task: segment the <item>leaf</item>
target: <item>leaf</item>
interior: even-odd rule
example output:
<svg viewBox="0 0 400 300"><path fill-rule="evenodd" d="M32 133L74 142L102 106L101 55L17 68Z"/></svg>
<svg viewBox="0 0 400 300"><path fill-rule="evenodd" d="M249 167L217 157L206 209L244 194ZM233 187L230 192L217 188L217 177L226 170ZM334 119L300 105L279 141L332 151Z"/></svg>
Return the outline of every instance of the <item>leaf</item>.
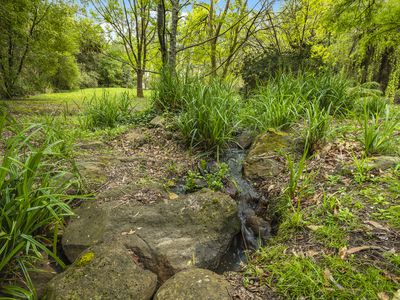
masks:
<svg viewBox="0 0 400 300"><path fill-rule="evenodd" d="M175 193L171 193L173 192L169 193L169 199L171 200L175 200L180 197Z"/></svg>
<svg viewBox="0 0 400 300"><path fill-rule="evenodd" d="M339 290L344 290L343 286L340 285L334 278L329 269L326 268L324 271L324 275L325 281L329 281L333 283Z"/></svg>
<svg viewBox="0 0 400 300"><path fill-rule="evenodd" d="M317 231L319 229L323 228L323 226L319 225L309 225L306 227L313 231Z"/></svg>
<svg viewBox="0 0 400 300"><path fill-rule="evenodd" d="M354 248L347 249L347 247L344 247L339 250L339 256L343 259L348 255L356 253L362 251L372 249L380 250L383 251L383 250L381 247L372 245L365 245L367 246L352 247Z"/></svg>
<svg viewBox="0 0 400 300"><path fill-rule="evenodd" d="M377 295L378 299L383 300L390 300L390 298L388 294L384 292L379 292Z"/></svg>
<svg viewBox="0 0 400 300"><path fill-rule="evenodd" d="M135 234L136 231L131 229L129 232L122 232L121 235L130 235Z"/></svg>
<svg viewBox="0 0 400 300"><path fill-rule="evenodd" d="M366 224L368 224L376 228L381 230L390 231L388 228L375 221L369 220L363 222Z"/></svg>

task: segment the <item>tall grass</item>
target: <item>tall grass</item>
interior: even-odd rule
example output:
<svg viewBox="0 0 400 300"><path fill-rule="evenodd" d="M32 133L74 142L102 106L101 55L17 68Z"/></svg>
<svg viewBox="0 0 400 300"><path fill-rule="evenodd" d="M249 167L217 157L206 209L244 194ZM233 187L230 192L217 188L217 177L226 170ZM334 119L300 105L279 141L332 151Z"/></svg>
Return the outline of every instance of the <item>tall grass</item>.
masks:
<svg viewBox="0 0 400 300"><path fill-rule="evenodd" d="M181 110L184 104L184 96L186 88L187 81L184 77L179 75L168 68L163 68L161 72L160 76L155 86L153 91L152 98L153 104L155 109L159 111L177 111Z"/></svg>
<svg viewBox="0 0 400 300"><path fill-rule="evenodd" d="M238 115L240 102L240 98L234 90L233 86L219 81L214 81L206 85L198 80L186 86L184 108L178 119L178 125L187 143L192 147L200 148L204 150L219 153L233 138L234 133L238 128Z"/></svg>
<svg viewBox="0 0 400 300"><path fill-rule="evenodd" d="M35 291L29 276L29 270L37 259L41 259L44 253L54 259L59 265L64 266L63 262L57 257L57 231L63 223L63 218L73 214L68 204L74 198L66 193L75 182L72 178L67 179L64 172L57 170L55 166L60 164L60 153L56 152L58 141L51 144L45 142L38 145L37 140L44 129L41 125L34 124L22 130L18 128L6 141L0 169L0 275L2 279L2 292L15 298L36 298ZM14 274L22 274L25 288L21 288L21 282L15 282ZM7 123L4 113L0 119L0 135ZM7 131L15 129L8 124ZM13 282L15 285L6 285Z"/></svg>
<svg viewBox="0 0 400 300"><path fill-rule="evenodd" d="M109 93L103 92L99 98L95 95L88 101L86 103L83 113L83 115L80 120L81 126L86 129L92 130L108 128L113 128L121 124L129 123L134 109L133 103L134 98L128 93L124 93L112 96Z"/></svg>
<svg viewBox="0 0 400 300"><path fill-rule="evenodd" d="M303 135L304 145L305 149L307 149L308 154L312 154L317 148L325 142L329 128L331 116L329 115L330 107L321 109L317 103L310 103L305 110L305 124L302 135Z"/></svg>
<svg viewBox="0 0 400 300"><path fill-rule="evenodd" d="M362 141L364 148L365 154L369 155L376 154L384 154L389 152L392 150L394 134L397 127L400 121L400 117L399 113L395 113L391 112L390 107L386 105L386 108L382 117L378 114L374 115L371 118L366 106L364 109L364 113L359 120L363 130L362 137Z"/></svg>
<svg viewBox="0 0 400 300"><path fill-rule="evenodd" d="M258 131L263 131L270 127L284 129L299 121L309 110L305 109L312 103L316 104L315 108L319 111L329 112L331 114L339 114L343 115L353 109L354 102L352 95L348 92L352 83L342 76L325 73L317 75L308 73L306 74L284 74L267 82L256 90L253 96L248 100L241 113L244 125Z"/></svg>

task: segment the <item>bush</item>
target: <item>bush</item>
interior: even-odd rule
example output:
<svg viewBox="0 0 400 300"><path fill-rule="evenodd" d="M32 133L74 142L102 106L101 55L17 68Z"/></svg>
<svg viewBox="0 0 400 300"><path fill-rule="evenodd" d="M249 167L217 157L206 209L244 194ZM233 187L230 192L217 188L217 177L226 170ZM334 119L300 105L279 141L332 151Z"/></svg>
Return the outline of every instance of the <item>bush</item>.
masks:
<svg viewBox="0 0 400 300"><path fill-rule="evenodd" d="M185 79L174 72L168 68L164 68L161 72L161 75L154 88L152 97L154 106L156 110L161 111L180 111L184 104L184 95L187 83Z"/></svg>
<svg viewBox="0 0 400 300"><path fill-rule="evenodd" d="M238 117L240 98L234 90L232 85L229 85L220 81L214 81L208 84L203 84L199 80L186 86L183 111L178 118L178 125L186 141L192 148L197 147L207 151L216 151L217 153L231 141L238 127Z"/></svg>
<svg viewBox="0 0 400 300"><path fill-rule="evenodd" d="M363 131L362 141L364 148L365 154L369 155L374 154L382 154L390 152L392 147L393 136L397 126L399 122L400 117L398 113L394 114L391 114L389 106L387 106L385 110L383 118L378 115L372 116L371 120L366 106L364 109L364 113L359 120L361 124Z"/></svg>
<svg viewBox="0 0 400 300"><path fill-rule="evenodd" d="M33 265L36 260L42 258L43 253L53 258L59 265L64 266L63 262L57 257L57 233L59 228L63 223L64 216L73 215L68 203L74 198L66 193L76 181L65 176L65 173L54 168L62 163L58 152L53 151L58 142L51 144L44 143L37 147L36 137L44 129L39 125L32 125L8 138L5 144L4 155L1 162L0 175L0 275L3 279L2 292L15 297L36 298L35 292L29 277L28 269ZM5 284L15 282L14 277L17 273L24 276L24 280L27 290L17 286ZM0 120L0 134L5 125L5 115L3 114ZM50 235L48 231L53 231Z"/></svg>
<svg viewBox="0 0 400 300"><path fill-rule="evenodd" d="M83 114L80 120L81 126L86 129L92 130L108 128L113 128L121 124L129 123L133 114L133 99L129 93L124 93L111 97L110 93L103 92L102 96L99 98L95 95L87 102Z"/></svg>
<svg viewBox="0 0 400 300"><path fill-rule="evenodd" d="M321 109L318 104L314 103L310 103L305 112L305 125L303 133L303 137L305 148L310 155L315 151L317 147L324 143L329 129L330 121L330 117L329 113L330 107L326 110L325 108Z"/></svg>

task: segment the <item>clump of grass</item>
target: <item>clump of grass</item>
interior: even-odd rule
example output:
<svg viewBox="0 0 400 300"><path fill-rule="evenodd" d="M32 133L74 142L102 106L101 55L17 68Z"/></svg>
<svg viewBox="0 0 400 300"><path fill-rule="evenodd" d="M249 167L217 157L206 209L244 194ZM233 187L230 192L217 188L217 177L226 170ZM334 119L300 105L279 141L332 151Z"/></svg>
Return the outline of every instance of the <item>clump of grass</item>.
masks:
<svg viewBox="0 0 400 300"><path fill-rule="evenodd" d="M74 198L66 193L76 183L73 178L65 176L65 172L57 170L55 166L59 166L61 158L57 148L58 142L56 141L50 144L45 142L37 146L36 139L43 129L40 125L34 124L23 130L14 130L14 135L7 139L0 169L0 273L3 279L3 293L17 297L35 297L35 291L29 276L28 270L36 260L41 259L43 253L53 258L60 266L64 266L63 262L57 257L57 233L59 228L63 223L64 217L73 214L68 204ZM7 285L7 282L12 283L16 273L23 275L26 288L14 285ZM4 114L0 119L0 127L5 128ZM7 129L12 131L13 128L8 125ZM48 230L53 231L49 238Z"/></svg>
<svg viewBox="0 0 400 300"><path fill-rule="evenodd" d="M373 115L370 119L370 116L366 108L364 109L364 113L359 121L361 124L363 130L362 141L364 147L364 151L367 155L378 154L384 154L390 152L392 149L392 145L394 133L399 122L399 114L391 113L389 106L386 106L383 118L378 115Z"/></svg>
<svg viewBox="0 0 400 300"><path fill-rule="evenodd" d="M200 189L205 186L213 190L217 191L222 189L224 185L223 183L226 178L228 174L229 166L225 163L218 163L214 166L212 170L208 170L204 165L206 165L206 161L201 161L204 167L202 166L203 172L189 171L185 179L185 191L191 192Z"/></svg>
<svg viewBox="0 0 400 300"><path fill-rule="evenodd" d="M240 98L231 85L218 81L213 81L208 84L204 84L197 80L191 84L186 86L186 92L184 108L178 119L178 126L186 142L192 148L199 148L207 152L216 152L218 157L219 152L233 140L234 133L237 131L239 122L237 117L240 103Z"/></svg>
<svg viewBox="0 0 400 300"><path fill-rule="evenodd" d="M161 70L160 76L153 90L152 98L155 109L159 111L177 111L181 110L184 105L184 96L187 83L186 79L176 73L167 67Z"/></svg>
<svg viewBox="0 0 400 300"><path fill-rule="evenodd" d="M375 82L368 82L363 84L358 85L350 89L349 93L351 97L355 99L355 109L356 113L361 114L365 111L371 116L380 115L384 113L386 107L389 103L388 99L384 97L382 90L380 88L380 84Z"/></svg>
<svg viewBox="0 0 400 300"><path fill-rule="evenodd" d="M382 274L381 270L375 267L356 264L351 259L347 261L342 259L337 256L319 255L318 259L291 253L284 247L280 245L274 245L267 247L261 247L247 266L246 276L259 278L262 283L266 283L271 286L285 299L299 299L303 298L312 299L375 299L380 292L395 293L397 285Z"/></svg>
<svg viewBox="0 0 400 300"><path fill-rule="evenodd" d="M134 108L133 103L133 99L129 93L123 93L112 97L109 93L103 92L99 98L95 94L90 100L86 102L86 107L84 108L83 115L80 120L81 126L85 129L92 130L116 127L121 124L125 124L130 122Z"/></svg>
<svg viewBox="0 0 400 300"><path fill-rule="evenodd" d="M323 108L322 109L315 103L310 103L308 107L305 110L305 124L303 132L303 137L305 148L308 150L308 154L312 154L315 150L325 142L329 128L331 115L329 115L330 105L327 109Z"/></svg>

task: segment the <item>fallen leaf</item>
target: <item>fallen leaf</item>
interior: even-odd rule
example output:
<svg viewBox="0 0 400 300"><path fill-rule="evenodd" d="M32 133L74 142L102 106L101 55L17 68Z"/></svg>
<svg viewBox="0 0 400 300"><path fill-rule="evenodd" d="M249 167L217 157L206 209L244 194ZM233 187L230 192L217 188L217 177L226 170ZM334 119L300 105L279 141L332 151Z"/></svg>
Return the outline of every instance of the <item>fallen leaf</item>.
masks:
<svg viewBox="0 0 400 300"><path fill-rule="evenodd" d="M320 225L309 225L306 227L313 231L317 231L319 229L324 227Z"/></svg>
<svg viewBox="0 0 400 300"><path fill-rule="evenodd" d="M367 224L371 225L376 228L382 230L389 231L389 229L379 223L375 221L369 220L363 222L366 224Z"/></svg>
<svg viewBox="0 0 400 300"><path fill-rule="evenodd" d="M400 289L395 292L393 297L392 300L400 300Z"/></svg>
<svg viewBox="0 0 400 300"><path fill-rule="evenodd" d="M390 298L388 294L384 292L381 292L377 294L377 297L381 300L390 300Z"/></svg>
<svg viewBox="0 0 400 300"><path fill-rule="evenodd" d="M366 246L353 247L353 248L348 249L345 247L339 250L339 256L343 259L348 255L356 253L362 251L371 249L382 250L384 250L380 247L371 245L371 246L366 245Z"/></svg>
<svg viewBox="0 0 400 300"><path fill-rule="evenodd" d="M169 199L172 200L176 200L179 196L177 194L173 193L169 193Z"/></svg>
<svg viewBox="0 0 400 300"><path fill-rule="evenodd" d="M334 278L329 269L326 268L324 271L324 277L326 281L330 281L331 282L340 290L344 290L343 286L340 285Z"/></svg>
<svg viewBox="0 0 400 300"><path fill-rule="evenodd" d="M131 229L129 232L122 232L121 235L131 235L135 233L135 231Z"/></svg>

